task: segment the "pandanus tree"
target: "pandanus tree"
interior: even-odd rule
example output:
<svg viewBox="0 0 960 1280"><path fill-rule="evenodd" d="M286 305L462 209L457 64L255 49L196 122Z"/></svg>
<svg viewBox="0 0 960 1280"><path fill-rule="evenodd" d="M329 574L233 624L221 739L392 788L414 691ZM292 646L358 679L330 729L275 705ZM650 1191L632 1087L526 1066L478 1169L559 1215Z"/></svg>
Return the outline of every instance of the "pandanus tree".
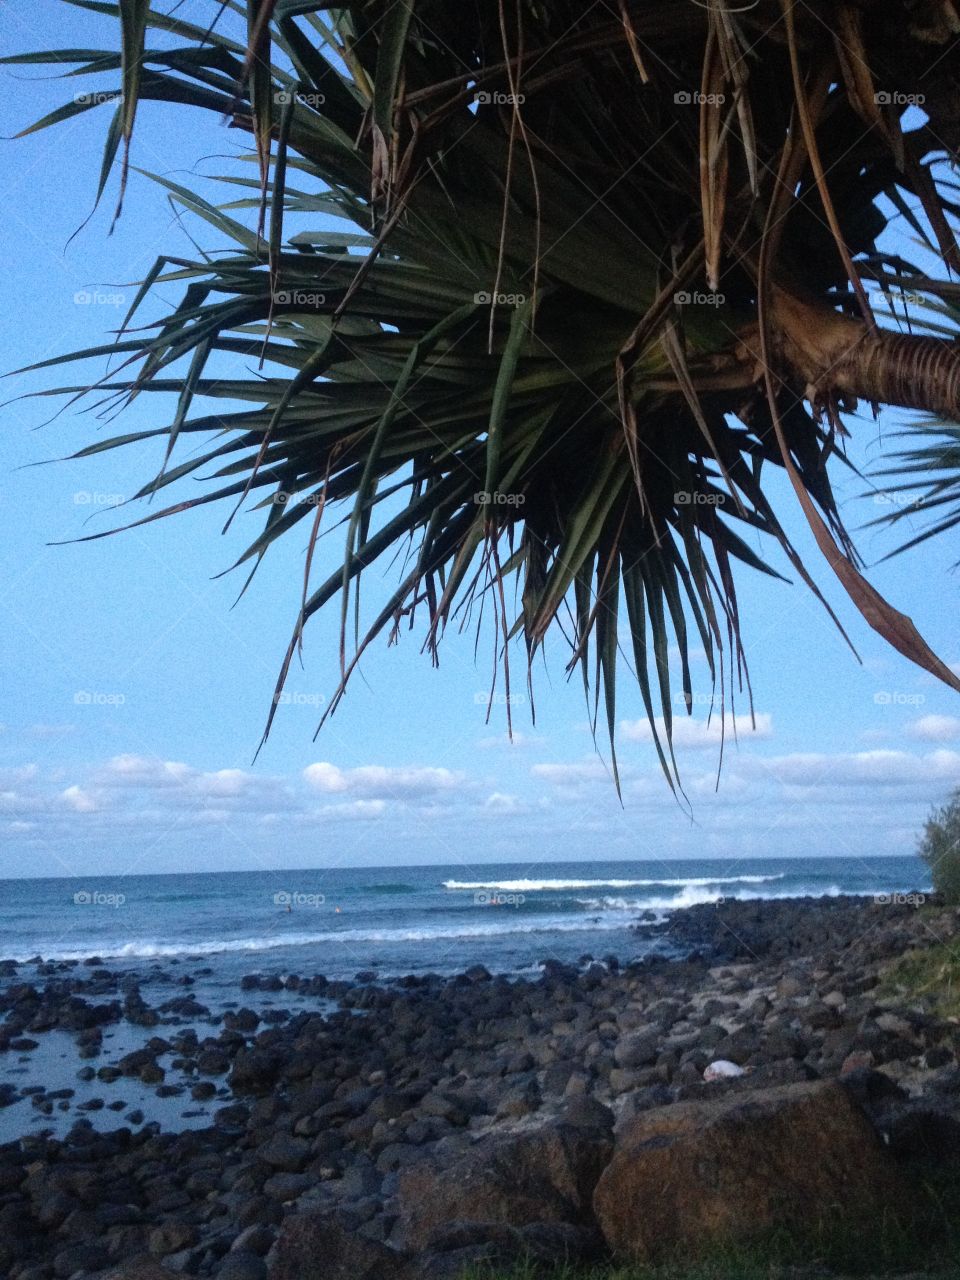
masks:
<svg viewBox="0 0 960 1280"><path fill-rule="evenodd" d="M617 655L634 669L663 770L675 786L669 644L677 645L683 700L692 708L689 648L702 645L723 705L747 687L736 588L738 563L773 573L752 546L768 534L809 589L818 590L770 500L770 467L785 473L826 561L868 623L903 654L958 690L960 681L865 577L831 489L830 474L858 404L926 411L942 422L960 418L960 348L947 318L960 267L952 168L960 148L960 8L947 0L458 0L362 0L333 6L310 0L211 0L202 26L144 1L64 0L119 21L119 49L50 50L12 58L97 77L90 89L29 128L39 130L87 110L111 110L98 200L119 169L117 214L136 152L135 119L157 99L211 112L250 136L249 165L224 176L247 191L226 206L159 175L174 204L210 225L218 251L158 259L113 341L60 360L110 356L115 370L90 387L109 412L145 392L176 393L172 422L90 445L82 456L150 437L166 438L163 464L137 497L153 496L191 474L206 478L201 494L147 510L138 524L206 503L263 508L263 530L239 558L253 572L277 538L299 528L307 550L302 596L278 691L311 616L339 597L341 639L339 701L361 654L376 637L415 625L434 660L442 633L488 618L505 679L516 641L530 663L554 625L614 733ZM874 311L878 296L921 295L937 322L908 332ZM393 556L397 587L367 615L358 592L364 567ZM322 583L311 580L317 536L340 525L343 561ZM175 310L140 321L155 284L183 282ZM922 246L912 263L882 235L895 217ZM235 376L212 376L209 361L234 356ZM285 234L292 215L313 215L313 230ZM204 444L182 458L181 436ZM929 466L922 446L905 465Z"/></svg>

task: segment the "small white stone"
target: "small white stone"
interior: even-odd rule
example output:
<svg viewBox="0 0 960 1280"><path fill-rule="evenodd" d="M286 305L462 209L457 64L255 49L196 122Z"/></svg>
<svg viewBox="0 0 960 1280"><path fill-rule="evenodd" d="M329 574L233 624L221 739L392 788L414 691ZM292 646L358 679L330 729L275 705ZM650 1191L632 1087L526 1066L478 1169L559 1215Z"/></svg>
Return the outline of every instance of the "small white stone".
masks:
<svg viewBox="0 0 960 1280"><path fill-rule="evenodd" d="M705 1082L711 1082L727 1078L734 1078L745 1074L744 1068L728 1060L716 1060L708 1065L704 1072L703 1078Z"/></svg>

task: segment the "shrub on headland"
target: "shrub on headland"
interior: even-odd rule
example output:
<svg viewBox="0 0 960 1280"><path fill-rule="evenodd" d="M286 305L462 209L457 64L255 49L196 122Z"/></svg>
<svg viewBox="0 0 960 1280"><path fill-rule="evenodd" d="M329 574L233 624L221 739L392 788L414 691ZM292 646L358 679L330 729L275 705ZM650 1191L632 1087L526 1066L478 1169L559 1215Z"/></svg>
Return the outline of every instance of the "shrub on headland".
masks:
<svg viewBox="0 0 960 1280"><path fill-rule="evenodd" d="M930 867L934 887L950 905L960 904L960 788L957 788L945 805L933 811L927 821L918 851L920 856Z"/></svg>

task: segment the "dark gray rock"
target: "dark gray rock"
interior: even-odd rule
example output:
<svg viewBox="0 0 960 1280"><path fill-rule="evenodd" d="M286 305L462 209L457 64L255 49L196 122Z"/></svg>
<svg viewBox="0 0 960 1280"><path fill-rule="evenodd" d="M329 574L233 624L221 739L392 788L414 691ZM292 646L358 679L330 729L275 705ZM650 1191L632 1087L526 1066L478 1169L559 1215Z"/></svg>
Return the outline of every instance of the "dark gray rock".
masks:
<svg viewBox="0 0 960 1280"><path fill-rule="evenodd" d="M72 1245L56 1254L53 1261L53 1271L58 1280L67 1280L78 1272L96 1272L107 1266L109 1259L108 1251L101 1245L96 1243L81 1243Z"/></svg>
<svg viewBox="0 0 960 1280"><path fill-rule="evenodd" d="M282 1203L294 1200L312 1187L315 1183L315 1179L310 1175L302 1173L293 1173L286 1172L274 1174L263 1183L263 1193L270 1198Z"/></svg>
<svg viewBox="0 0 960 1280"><path fill-rule="evenodd" d="M231 1250L221 1262L215 1273L219 1280L268 1280L268 1270L267 1265L263 1258L254 1252L243 1250Z"/></svg>
<svg viewBox="0 0 960 1280"><path fill-rule="evenodd" d="M257 1157L272 1168L282 1172L295 1173L301 1172L311 1157L311 1145L303 1138L283 1133L276 1133L268 1141L257 1148Z"/></svg>
<svg viewBox="0 0 960 1280"><path fill-rule="evenodd" d="M635 1069L655 1062L660 1050L661 1036L658 1031L648 1030L632 1032L620 1038L614 1048L613 1055L616 1066L627 1069Z"/></svg>
<svg viewBox="0 0 960 1280"><path fill-rule="evenodd" d="M148 1248L151 1255L160 1257L181 1252L197 1243L199 1236L197 1229L193 1224L183 1221L171 1220L158 1225L149 1233Z"/></svg>
<svg viewBox="0 0 960 1280"><path fill-rule="evenodd" d="M290 1216L284 1220L269 1265L269 1280L400 1280L405 1258L381 1243L363 1237L357 1232L355 1220L328 1213L313 1213Z"/></svg>

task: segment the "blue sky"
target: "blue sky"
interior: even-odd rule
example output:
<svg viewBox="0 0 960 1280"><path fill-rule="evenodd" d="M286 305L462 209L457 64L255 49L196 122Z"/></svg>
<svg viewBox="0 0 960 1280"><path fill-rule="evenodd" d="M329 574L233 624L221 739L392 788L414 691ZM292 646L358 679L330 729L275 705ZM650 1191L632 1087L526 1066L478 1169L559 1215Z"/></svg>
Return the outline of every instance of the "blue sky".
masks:
<svg viewBox="0 0 960 1280"><path fill-rule="evenodd" d="M269 744L251 764L298 603L304 548L296 535L269 556L252 588L234 609L240 576L215 577L241 552L260 517L245 516L221 539L222 515L210 509L90 544L49 546L109 525L111 504L133 493L159 463L163 444L38 467L91 441L102 425L71 408L49 423L59 400L7 402L0 419L0 875L120 873L246 867L449 862L467 850L474 861L695 856L863 855L910 852L926 810L960 783L960 699L882 645L833 582L783 484L785 522L862 654L859 665L809 592L741 572L739 587L759 731L739 720L739 748L728 746L718 795L714 792L718 741L701 704L678 735L683 778L694 809L691 822L667 791L626 672L620 682L622 808L589 733L579 677L568 683L561 648L553 643L536 675L537 727L522 701L513 707L516 741L509 745L502 705L485 725L490 649L474 663L472 637L448 637L436 671L420 653L417 634L371 651L338 714L311 740L338 669L336 618L322 619L307 633L304 668L294 671ZM191 253L187 230L204 242L204 226L176 220L160 187L132 173L123 217L110 237L111 196L87 227L67 243L93 202L109 107L4 146L3 257L0 273L3 370L104 340L158 252ZM921 630L946 661L957 665L955 547L949 539L872 570L871 579ZM133 162L179 181L224 171L240 140L215 118L147 102L141 109ZM69 45L115 47L113 22L49 0L4 5L3 53ZM0 113L12 132L89 85L15 66L0 73ZM899 420L892 410L879 422L855 420L851 457L865 467L876 461ZM836 475L849 526L856 529L881 511L857 480ZM77 379L70 369L4 379L4 399ZM139 399L120 421L129 430L168 421L157 398ZM864 529L859 547L870 564L894 546L892 535ZM179 11L200 21L211 7L196 0ZM341 548L335 536L324 552L335 564ZM709 694L705 664L699 662L700 694Z"/></svg>

